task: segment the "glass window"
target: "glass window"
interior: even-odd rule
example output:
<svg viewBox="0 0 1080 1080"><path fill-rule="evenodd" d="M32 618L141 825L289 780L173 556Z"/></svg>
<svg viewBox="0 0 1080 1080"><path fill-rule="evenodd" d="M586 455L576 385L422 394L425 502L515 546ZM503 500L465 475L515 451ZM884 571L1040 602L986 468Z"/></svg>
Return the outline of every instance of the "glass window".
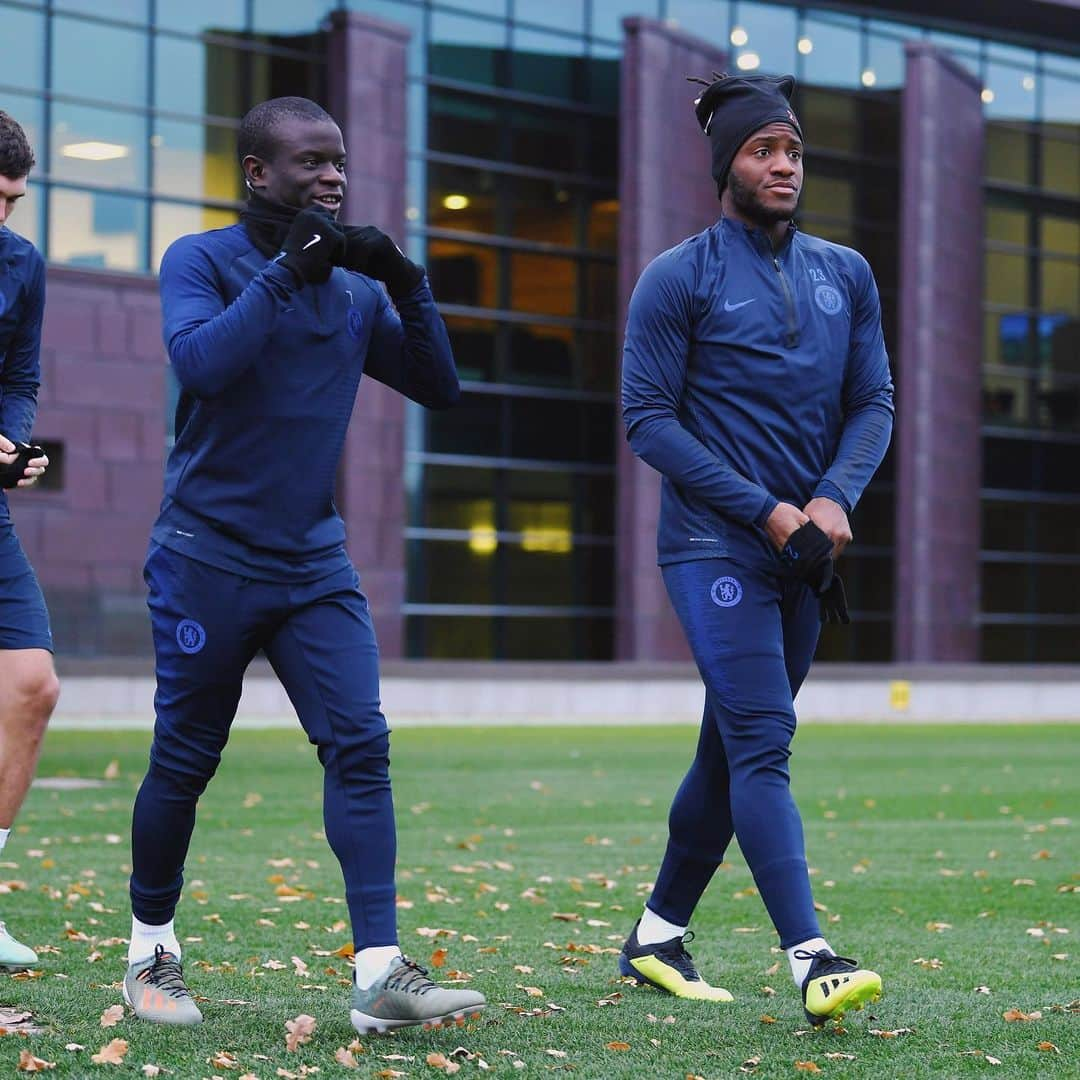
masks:
<svg viewBox="0 0 1080 1080"><path fill-rule="evenodd" d="M1048 56L1043 59L1047 69L1043 77L1042 90L1042 118L1046 121L1067 124L1075 124L1080 116L1080 63L1070 57Z"/></svg>
<svg viewBox="0 0 1080 1080"><path fill-rule="evenodd" d="M581 57L584 49L583 39L574 39L520 28L513 31L511 85L518 90L550 97L575 100L585 96L587 87L583 85Z"/></svg>
<svg viewBox="0 0 1080 1080"><path fill-rule="evenodd" d="M591 24L589 32L594 36L621 42L623 37L622 20L628 16L644 15L654 18L659 16L659 0L591 0Z"/></svg>
<svg viewBox="0 0 1080 1080"><path fill-rule="evenodd" d="M148 0L109 0L107 12L110 18L146 24L148 17ZM54 6L61 7L66 11L79 11L97 16L103 14L101 0L59 0ZM8 29L5 14L5 36ZM166 4L158 6L179 6Z"/></svg>
<svg viewBox="0 0 1080 1080"><path fill-rule="evenodd" d="M617 248L619 211L619 204L616 199L600 197L588 202L587 208L587 246L592 249L606 252L615 253Z"/></svg>
<svg viewBox="0 0 1080 1080"><path fill-rule="evenodd" d="M1017 307L1027 306L1027 261L1024 256L1007 254L999 252L988 252L986 256L985 297L987 301Z"/></svg>
<svg viewBox="0 0 1080 1080"><path fill-rule="evenodd" d="M166 3L158 3L155 15L156 24L161 27L195 34L225 30L236 30L245 28L245 14L246 0L173 0Z"/></svg>
<svg viewBox="0 0 1080 1080"><path fill-rule="evenodd" d="M510 254L511 280L510 305L515 310L541 314L571 317L577 315L577 292L578 280L577 265L573 260L542 255L515 252Z"/></svg>
<svg viewBox="0 0 1080 1080"><path fill-rule="evenodd" d="M468 541L407 540L407 557L409 566L407 599L411 602L457 604L490 604L495 602L492 561L498 548L489 514L481 517L474 526L474 537Z"/></svg>
<svg viewBox="0 0 1080 1080"><path fill-rule="evenodd" d="M1035 65L1035 54L1026 50L1012 49L991 46L991 57L986 66L985 87L992 93L992 99L987 101L984 94L985 112L988 117L1018 120L1035 120L1037 104Z"/></svg>
<svg viewBox="0 0 1080 1080"><path fill-rule="evenodd" d="M485 468L468 468L428 464L424 466L421 485L411 490L409 506L409 525L431 528L456 529L471 529L478 524L486 528L495 528L494 502L495 496L496 470Z"/></svg>
<svg viewBox="0 0 1080 1080"><path fill-rule="evenodd" d="M495 103L472 95L456 94L433 89L429 94L428 149L481 158L500 158L501 134L498 109Z"/></svg>
<svg viewBox="0 0 1080 1080"><path fill-rule="evenodd" d="M471 393L465 390L455 408L444 411L433 411L425 414L428 427L427 449L432 452L486 456L498 456L502 455L500 413L502 404L500 399L491 395Z"/></svg>
<svg viewBox="0 0 1080 1080"><path fill-rule="evenodd" d="M501 255L497 249L445 239L431 239L428 245L427 268L433 291L441 303L498 309L504 305L500 292L503 276Z"/></svg>
<svg viewBox="0 0 1080 1080"><path fill-rule="evenodd" d="M860 87L861 69L860 65L861 47L858 19L838 15L825 18L807 17L804 22L803 35L810 43L811 51L803 55L803 80L821 86Z"/></svg>
<svg viewBox="0 0 1080 1080"><path fill-rule="evenodd" d="M1031 382L1027 376L1012 376L986 375L983 381L983 423L994 425L1025 425L1029 422Z"/></svg>
<svg viewBox="0 0 1080 1080"><path fill-rule="evenodd" d="M249 66L247 51L219 41L206 42L159 35L155 40L154 104L160 109L191 115L212 115L240 118L250 105L245 76Z"/></svg>
<svg viewBox="0 0 1080 1080"><path fill-rule="evenodd" d="M154 123L154 133L151 139L153 163L153 185L156 192L180 197L228 200L241 200L243 196L241 173L236 154L236 130L230 127L189 123L157 118Z"/></svg>
<svg viewBox="0 0 1080 1080"><path fill-rule="evenodd" d="M1041 260L1040 310L1047 314L1065 314L1073 316L1080 316L1080 262L1055 258Z"/></svg>
<svg viewBox="0 0 1080 1080"><path fill-rule="evenodd" d="M430 226L482 233L502 233L497 217L497 177L489 170L433 163L429 166L427 192L428 198L427 219Z"/></svg>
<svg viewBox="0 0 1080 1080"><path fill-rule="evenodd" d="M504 64L507 28L504 24L436 10L431 13L429 65L431 75L490 85L498 85L504 81Z"/></svg>
<svg viewBox="0 0 1080 1080"><path fill-rule="evenodd" d="M506 380L511 382L538 385L569 387L575 385L575 363L574 332L567 328L557 327L515 325L510 329L508 342Z"/></svg>
<svg viewBox="0 0 1080 1080"><path fill-rule="evenodd" d="M1080 375L1080 321L1063 314L1041 314L1037 320L1039 357L1041 364L1055 372Z"/></svg>
<svg viewBox="0 0 1080 1080"><path fill-rule="evenodd" d="M1036 626L1032 632L1033 659L1042 663L1052 662L1059 663L1076 663L1080 655L1080 629L1074 626ZM1068 613L1075 616L1075 610Z"/></svg>
<svg viewBox="0 0 1080 1080"><path fill-rule="evenodd" d="M1031 317L1024 313L988 313L985 317L984 337L986 349L986 363L1025 366L1031 366L1036 362L1032 349Z"/></svg>
<svg viewBox="0 0 1080 1080"><path fill-rule="evenodd" d="M1026 246L1028 242L1028 215L1026 211L988 205L986 212L986 220L987 238L994 241L1021 246Z"/></svg>
<svg viewBox="0 0 1080 1080"><path fill-rule="evenodd" d="M510 160L516 163L555 171L576 172L581 170L583 165L582 144L585 140L580 121L563 110L553 111L514 107L509 110L505 122L509 129Z"/></svg>
<svg viewBox="0 0 1080 1080"><path fill-rule="evenodd" d="M609 618L520 618L506 619L500 641L500 657L507 659L597 660L611 658L613 644L613 621Z"/></svg>
<svg viewBox="0 0 1080 1080"><path fill-rule="evenodd" d="M179 237L225 227L236 223L239 215L235 212L216 208L185 205L155 200L152 207L152 269L156 273L167 247Z"/></svg>
<svg viewBox="0 0 1080 1080"><path fill-rule="evenodd" d="M3 69L0 73L0 82L14 88L32 90L44 88L45 30L45 18L43 14L5 6L2 13L2 19L4 40L10 44L4 51ZM18 47L9 47L12 42L18 42Z"/></svg>
<svg viewBox="0 0 1080 1080"><path fill-rule="evenodd" d="M796 112L804 129L812 140L808 168L812 166L813 147L844 151L856 151L858 144L857 100L853 94L814 88L804 88L800 90Z"/></svg>
<svg viewBox="0 0 1080 1080"><path fill-rule="evenodd" d="M561 0L557 3L553 3L549 0L514 0L513 14L516 21L531 23L576 34L584 34L585 3L581 0Z"/></svg>
<svg viewBox="0 0 1080 1080"><path fill-rule="evenodd" d="M1072 504L1041 504L1034 507L1035 526L1038 549L1045 552L1074 555L1080 551L1080 505Z"/></svg>
<svg viewBox="0 0 1080 1080"><path fill-rule="evenodd" d="M1027 131L997 123L988 123L986 129L985 165L987 178L1022 184L1032 183L1030 137Z"/></svg>
<svg viewBox="0 0 1080 1080"><path fill-rule="evenodd" d="M797 61L796 45L797 33L797 16L794 9L759 3L741 2L736 7L738 27L745 35L745 44L731 49L737 67L741 70L778 75L795 73Z"/></svg>
<svg viewBox="0 0 1080 1080"><path fill-rule="evenodd" d="M333 0L254 0L253 29L258 34L305 34L315 32L333 9L339 5Z"/></svg>
<svg viewBox="0 0 1080 1080"><path fill-rule="evenodd" d="M146 117L134 114L82 106L54 103L52 114L53 126L51 142L52 173L58 178L83 183L130 187L145 187L147 182L146 153Z"/></svg>
<svg viewBox="0 0 1080 1080"><path fill-rule="evenodd" d="M1031 505L1023 502L995 501L983 501L982 508L982 524L981 547L988 551L1026 551L1031 543Z"/></svg>
<svg viewBox="0 0 1080 1080"><path fill-rule="evenodd" d="M801 205L802 211L808 214L819 214L831 217L850 218L854 217L854 184L851 180L815 173L812 161L807 167L807 174Z"/></svg>
<svg viewBox="0 0 1080 1080"><path fill-rule="evenodd" d="M146 81L148 40L146 32L54 15L52 22L52 72L53 88L56 92L95 99L110 100L130 106L139 106L146 103L148 90Z"/></svg>
<svg viewBox="0 0 1080 1080"><path fill-rule="evenodd" d="M49 196L49 256L51 260L85 268L136 271L146 271L146 204L144 200L106 192L95 192L53 188Z"/></svg>
<svg viewBox="0 0 1080 1080"><path fill-rule="evenodd" d="M577 226L580 214L581 191L556 181L513 177L504 177L503 184L512 216L507 232L516 238L574 246L578 243Z"/></svg>
<svg viewBox="0 0 1080 1080"><path fill-rule="evenodd" d="M496 378L496 355L498 324L491 320L475 319L456 316L446 316L445 321L448 330L459 378L463 380L491 381ZM441 302L449 302L437 291L436 298Z"/></svg>
<svg viewBox="0 0 1080 1080"><path fill-rule="evenodd" d="M716 45L727 49L731 15L731 4L726 0L667 0L666 5L665 17L668 24ZM706 77L709 72L692 73Z"/></svg>
<svg viewBox="0 0 1080 1080"><path fill-rule="evenodd" d="M904 85L906 63L904 49L904 41L917 39L921 36L918 28L911 25L871 20L867 40L868 67L874 72L874 88L879 89L897 87Z"/></svg>
<svg viewBox="0 0 1080 1080"><path fill-rule="evenodd" d="M1047 134L1040 142L1042 177L1042 187L1074 196L1080 191L1080 142L1073 131L1071 140L1054 139Z"/></svg>
<svg viewBox="0 0 1080 1080"><path fill-rule="evenodd" d="M462 616L414 615L406 618L406 635L409 656L431 659L491 659L495 657L495 619L488 616ZM409 581L414 578L414 570L411 564L409 570Z"/></svg>
<svg viewBox="0 0 1080 1080"><path fill-rule="evenodd" d="M1027 567L1021 563L994 563L984 562L982 566L981 583L981 605L983 611L998 613L1019 613L1027 610Z"/></svg>
<svg viewBox="0 0 1080 1080"><path fill-rule="evenodd" d="M930 42L950 52L956 60L974 74L981 77L981 58L982 44L979 39L962 35L932 30L929 35Z"/></svg>
<svg viewBox="0 0 1080 1080"><path fill-rule="evenodd" d="M1044 250L1053 252L1080 256L1080 220L1054 216L1043 214L1039 220L1039 243Z"/></svg>

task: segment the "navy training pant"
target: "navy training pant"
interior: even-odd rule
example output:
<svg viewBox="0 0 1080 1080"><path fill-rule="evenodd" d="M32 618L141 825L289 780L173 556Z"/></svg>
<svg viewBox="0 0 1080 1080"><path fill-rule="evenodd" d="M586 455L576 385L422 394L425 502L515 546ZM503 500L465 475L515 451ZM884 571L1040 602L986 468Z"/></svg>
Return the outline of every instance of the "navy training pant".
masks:
<svg viewBox="0 0 1080 1080"><path fill-rule="evenodd" d="M171 920L182 889L184 864L195 820L196 803L217 768L238 705L244 671L261 648L283 684L324 769L324 823L327 838L341 865L356 948L396 944L395 879L396 837L389 771L389 731L380 707L377 645L368 606L352 566L313 582L290 584L253 580L199 562L152 544L145 567L156 659L155 727L148 770L135 801L132 829L133 867L130 888L134 916L156 926Z"/></svg>
<svg viewBox="0 0 1080 1080"><path fill-rule="evenodd" d="M818 601L807 587L725 559L706 559L663 566L663 578L706 688L705 707L696 756L674 799L669 816L669 841L648 907L676 925L685 926L735 835L784 948L820 935L810 888L801 819L789 788L788 758L796 724L793 700L811 664L820 629Z"/></svg>

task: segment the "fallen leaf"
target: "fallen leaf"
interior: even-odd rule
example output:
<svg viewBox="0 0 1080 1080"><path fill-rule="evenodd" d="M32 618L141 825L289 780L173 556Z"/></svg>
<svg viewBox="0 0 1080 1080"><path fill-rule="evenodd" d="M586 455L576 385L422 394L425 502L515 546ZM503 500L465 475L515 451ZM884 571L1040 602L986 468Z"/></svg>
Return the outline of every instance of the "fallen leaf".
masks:
<svg viewBox="0 0 1080 1080"><path fill-rule="evenodd" d="M91 1057L93 1064L107 1064L122 1065L128 1050L128 1044L126 1040L117 1038L112 1040Z"/></svg>
<svg viewBox="0 0 1080 1080"><path fill-rule="evenodd" d="M750 1073L760 1064L762 1059L760 1055L756 1055L745 1060L739 1067L739 1072Z"/></svg>
<svg viewBox="0 0 1080 1080"><path fill-rule="evenodd" d="M909 1028L901 1028L891 1030L869 1029L868 1033L881 1038L890 1039L898 1037L905 1034L913 1033L913 1029Z"/></svg>
<svg viewBox="0 0 1080 1080"><path fill-rule="evenodd" d="M429 961L432 967L437 968L441 968L445 966L446 961L449 951L445 948L440 948L433 951L430 957Z"/></svg>
<svg viewBox="0 0 1080 1080"><path fill-rule="evenodd" d="M119 777L120 769L120 762L116 759L112 759L107 765L103 773L103 778L107 780L114 780Z"/></svg>
<svg viewBox="0 0 1080 1080"><path fill-rule="evenodd" d="M335 1060L344 1067L348 1069L355 1069L359 1067L357 1060L352 1051L344 1047L339 1047L335 1052Z"/></svg>
<svg viewBox="0 0 1080 1080"><path fill-rule="evenodd" d="M811 1073L817 1073L822 1071L818 1065L812 1061L794 1061L794 1068L798 1071L803 1071Z"/></svg>
<svg viewBox="0 0 1080 1080"><path fill-rule="evenodd" d="M16 1071L31 1072L40 1072L52 1069L56 1067L56 1063L44 1060L35 1056L27 1049L21 1049L16 1067Z"/></svg>
<svg viewBox="0 0 1080 1080"><path fill-rule="evenodd" d="M317 1026L316 1018L306 1014L301 1014L293 1019L285 1022L287 1032L286 1039L286 1047L288 1051L295 1052L300 1045L311 1041L311 1036Z"/></svg>
<svg viewBox="0 0 1080 1080"><path fill-rule="evenodd" d="M142 1073L147 1077L156 1077L160 1075L162 1071L161 1067L155 1064L148 1064L143 1065L141 1068Z"/></svg>
<svg viewBox="0 0 1080 1080"><path fill-rule="evenodd" d="M294 967L294 972L297 976L304 977L309 976L309 969L307 963L299 957L295 955L291 957L291 962Z"/></svg>
<svg viewBox="0 0 1080 1080"><path fill-rule="evenodd" d="M541 988L533 986L526 986L519 984L515 987L521 990L531 997L540 997L544 996L544 992Z"/></svg>
<svg viewBox="0 0 1080 1080"><path fill-rule="evenodd" d="M563 1058L567 1057L567 1052L565 1051L554 1049L545 1049L543 1053L556 1058Z"/></svg>
<svg viewBox="0 0 1080 1080"><path fill-rule="evenodd" d="M768 1014L763 1014L760 1018L760 1022L766 1024L773 1024L777 1022L776 1018Z"/></svg>
<svg viewBox="0 0 1080 1080"><path fill-rule="evenodd" d="M840 1052L831 1052L824 1055L827 1060L855 1060L857 1055Z"/></svg>
<svg viewBox="0 0 1080 1080"><path fill-rule="evenodd" d="M1037 1044L1037 1050L1045 1052L1060 1053L1059 1048L1051 1042L1047 1041L1042 1041Z"/></svg>
<svg viewBox="0 0 1080 1080"><path fill-rule="evenodd" d="M622 1052L631 1050L630 1044L618 1041L606 1043L605 1048L613 1051Z"/></svg>
<svg viewBox="0 0 1080 1080"><path fill-rule="evenodd" d="M449 1076L459 1071L461 1067L460 1063L449 1059L443 1053L429 1053L425 1060L428 1065L434 1068L445 1071Z"/></svg>
<svg viewBox="0 0 1080 1080"><path fill-rule="evenodd" d="M1001 1060L988 1054L985 1055L985 1059L988 1064L996 1066L1002 1064Z"/></svg>
<svg viewBox="0 0 1080 1080"><path fill-rule="evenodd" d="M1028 1022L1041 1019L1042 1015L1040 1011L1034 1011L1030 1013L1026 1013L1018 1009L1008 1009L1003 1014L1003 1019L1007 1022L1015 1022L1019 1021Z"/></svg>
<svg viewBox="0 0 1080 1080"><path fill-rule="evenodd" d="M101 1015L100 1020L101 1028L107 1028L115 1026L118 1022L124 1018L125 1012L124 1006L119 1004L108 1007Z"/></svg>
<svg viewBox="0 0 1080 1080"><path fill-rule="evenodd" d="M226 1051L219 1051L212 1056L207 1062L216 1068L228 1070L238 1069L241 1067L239 1062L234 1055Z"/></svg>

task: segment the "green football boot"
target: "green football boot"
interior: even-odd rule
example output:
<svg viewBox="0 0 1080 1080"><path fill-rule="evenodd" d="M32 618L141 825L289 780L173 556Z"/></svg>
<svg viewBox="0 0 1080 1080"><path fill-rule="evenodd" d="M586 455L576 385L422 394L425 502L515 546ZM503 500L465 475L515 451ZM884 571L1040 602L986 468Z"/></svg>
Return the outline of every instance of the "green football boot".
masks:
<svg viewBox="0 0 1080 1080"><path fill-rule="evenodd" d="M38 963L38 956L32 949L16 940L7 929L4 923L0 920L0 969L11 971L18 971L25 970Z"/></svg>

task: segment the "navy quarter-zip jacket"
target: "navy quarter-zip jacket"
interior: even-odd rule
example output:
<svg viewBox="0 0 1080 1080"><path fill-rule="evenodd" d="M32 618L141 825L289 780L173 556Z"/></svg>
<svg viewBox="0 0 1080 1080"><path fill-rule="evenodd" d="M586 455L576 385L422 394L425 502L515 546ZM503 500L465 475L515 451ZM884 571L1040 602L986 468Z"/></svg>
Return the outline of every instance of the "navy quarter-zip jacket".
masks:
<svg viewBox="0 0 1080 1080"><path fill-rule="evenodd" d="M15 442L29 442L36 414L38 389L40 382L40 343L45 300L45 264L41 255L30 241L4 227L0 227L0 432ZM0 489L0 529L11 521L6 493Z"/></svg>
<svg viewBox="0 0 1080 1080"><path fill-rule="evenodd" d="M152 534L153 541L211 565L262 580L313 580L346 564L344 524L334 505L335 478L362 373L431 408L449 407L459 398L459 385L449 340L426 279L393 307L381 285L364 275L335 267L326 284L297 286L291 272L258 252L241 224L176 240L165 253L160 274L164 341L181 389L176 415L176 441L167 461L163 504Z"/></svg>
<svg viewBox="0 0 1080 1080"><path fill-rule="evenodd" d="M622 400L627 437L634 452L663 475L657 552L661 564L711 557L728 557L763 566L780 565L762 527L779 500L803 507L815 495L833 499L850 515L887 450L893 421L893 389L882 332L877 288L867 261L854 250L791 229L775 254L766 233L722 217L715 225L656 257L643 271L630 301L624 342Z"/></svg>

